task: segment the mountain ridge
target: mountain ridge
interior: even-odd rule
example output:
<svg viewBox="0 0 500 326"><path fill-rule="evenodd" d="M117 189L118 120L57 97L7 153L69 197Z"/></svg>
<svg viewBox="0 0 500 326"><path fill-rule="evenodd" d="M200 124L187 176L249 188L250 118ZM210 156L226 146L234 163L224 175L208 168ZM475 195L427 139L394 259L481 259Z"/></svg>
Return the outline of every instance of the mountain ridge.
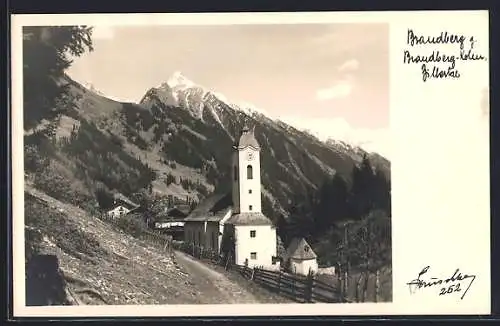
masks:
<svg viewBox="0 0 500 326"><path fill-rule="evenodd" d="M278 120L274 120L261 113L247 110L227 101L223 95L219 95L189 80L181 73L176 73L165 82L147 91L139 103L121 102L110 99L94 90L89 89L67 76L76 105L75 109L68 111L56 122L55 139L52 150L57 164L68 166L69 177L87 185L90 194L103 187L109 190L118 190L129 195L143 188L151 188L155 193L198 201L217 189L224 191L230 184L229 179L231 147L243 124L248 122L254 126L257 139L263 148L261 156L263 193L263 209L270 214L286 214L291 198L298 193L306 194L319 187L325 179L339 173L348 179L354 165L360 162L364 154L376 157L375 166L384 170L390 180L390 162L381 156L368 153L360 149L354 149L339 142L322 142L316 137ZM105 174L92 164L98 164Z"/></svg>

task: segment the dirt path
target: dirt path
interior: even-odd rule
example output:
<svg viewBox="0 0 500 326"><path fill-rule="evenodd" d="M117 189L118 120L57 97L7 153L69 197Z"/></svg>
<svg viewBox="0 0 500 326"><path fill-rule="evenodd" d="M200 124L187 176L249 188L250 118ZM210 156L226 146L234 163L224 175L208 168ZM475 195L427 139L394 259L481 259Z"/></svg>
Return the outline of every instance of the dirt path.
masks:
<svg viewBox="0 0 500 326"><path fill-rule="evenodd" d="M196 260L181 252L175 252L177 263L189 274L193 283L197 285L198 288L202 289L203 297L199 299L207 304L228 303L236 304L253 303L260 303L260 301L253 295L239 285L229 279L224 275L210 268L201 262Z"/></svg>

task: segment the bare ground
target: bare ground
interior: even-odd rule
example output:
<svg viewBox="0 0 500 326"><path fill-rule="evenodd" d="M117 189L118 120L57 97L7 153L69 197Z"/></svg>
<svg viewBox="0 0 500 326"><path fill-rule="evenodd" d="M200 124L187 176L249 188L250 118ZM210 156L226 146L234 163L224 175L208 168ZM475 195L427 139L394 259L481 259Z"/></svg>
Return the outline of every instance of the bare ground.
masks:
<svg viewBox="0 0 500 326"><path fill-rule="evenodd" d="M176 260L186 269L187 273L193 276L192 281L205 293L218 294L214 296L207 296L200 299L205 303L213 304L218 303L233 303L237 304L252 303L259 303L258 299L244 288L238 284L228 279L227 276L212 269L203 263L181 252L176 252Z"/></svg>
<svg viewBox="0 0 500 326"><path fill-rule="evenodd" d="M25 210L34 217L25 216L26 229L35 229L43 235L43 239L39 245L42 253L57 255L60 267L64 274L69 292L78 304L96 305L109 304L119 305L130 304L207 304L226 303L264 303L265 298L268 303L273 297L256 296L243 285L228 278L226 274L216 271L203 263L178 252L171 257L161 249L121 232L111 225L91 216L80 208L61 202L27 185L24 191L32 196L26 196ZM75 240L81 234L97 240L93 248L78 251ZM47 221L49 219L57 218L59 224ZM72 232L61 232L60 228L69 228ZM82 241L87 245L94 241ZM41 220L37 220L37 216L44 216Z"/></svg>

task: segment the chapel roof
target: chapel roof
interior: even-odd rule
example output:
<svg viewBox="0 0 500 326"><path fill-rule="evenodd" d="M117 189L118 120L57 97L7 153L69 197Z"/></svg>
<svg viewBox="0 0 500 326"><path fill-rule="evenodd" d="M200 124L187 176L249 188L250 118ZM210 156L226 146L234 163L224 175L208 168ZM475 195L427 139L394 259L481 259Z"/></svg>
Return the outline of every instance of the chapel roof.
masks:
<svg viewBox="0 0 500 326"><path fill-rule="evenodd" d="M304 238L299 238L297 237L292 239L287 249L287 257L290 258L304 260L314 259L318 257L313 250Z"/></svg>

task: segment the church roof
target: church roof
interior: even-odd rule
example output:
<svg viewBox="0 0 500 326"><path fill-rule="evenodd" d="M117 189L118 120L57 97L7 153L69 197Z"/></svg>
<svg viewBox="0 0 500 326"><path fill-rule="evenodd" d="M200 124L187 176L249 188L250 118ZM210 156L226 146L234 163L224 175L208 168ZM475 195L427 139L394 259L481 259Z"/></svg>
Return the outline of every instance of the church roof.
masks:
<svg viewBox="0 0 500 326"><path fill-rule="evenodd" d="M242 131L241 135L238 142L237 147L239 149L243 149L247 147L252 147L256 149L260 149L260 146L257 141L254 134L254 130L253 129L251 130L247 127L245 127Z"/></svg>
<svg viewBox="0 0 500 326"><path fill-rule="evenodd" d="M304 260L314 259L317 257L313 250L304 238L293 238L288 247L286 256L289 258Z"/></svg>
<svg viewBox="0 0 500 326"><path fill-rule="evenodd" d="M228 224L239 225L273 225L270 219L266 217L263 213L257 212L243 212L245 213L240 213L232 215L227 221L226 223Z"/></svg>
<svg viewBox="0 0 500 326"><path fill-rule="evenodd" d="M232 204L231 193L215 193L202 200L198 206L184 219L186 222L193 221L198 221L202 222L207 221L220 221L226 214L229 209L231 209Z"/></svg>

